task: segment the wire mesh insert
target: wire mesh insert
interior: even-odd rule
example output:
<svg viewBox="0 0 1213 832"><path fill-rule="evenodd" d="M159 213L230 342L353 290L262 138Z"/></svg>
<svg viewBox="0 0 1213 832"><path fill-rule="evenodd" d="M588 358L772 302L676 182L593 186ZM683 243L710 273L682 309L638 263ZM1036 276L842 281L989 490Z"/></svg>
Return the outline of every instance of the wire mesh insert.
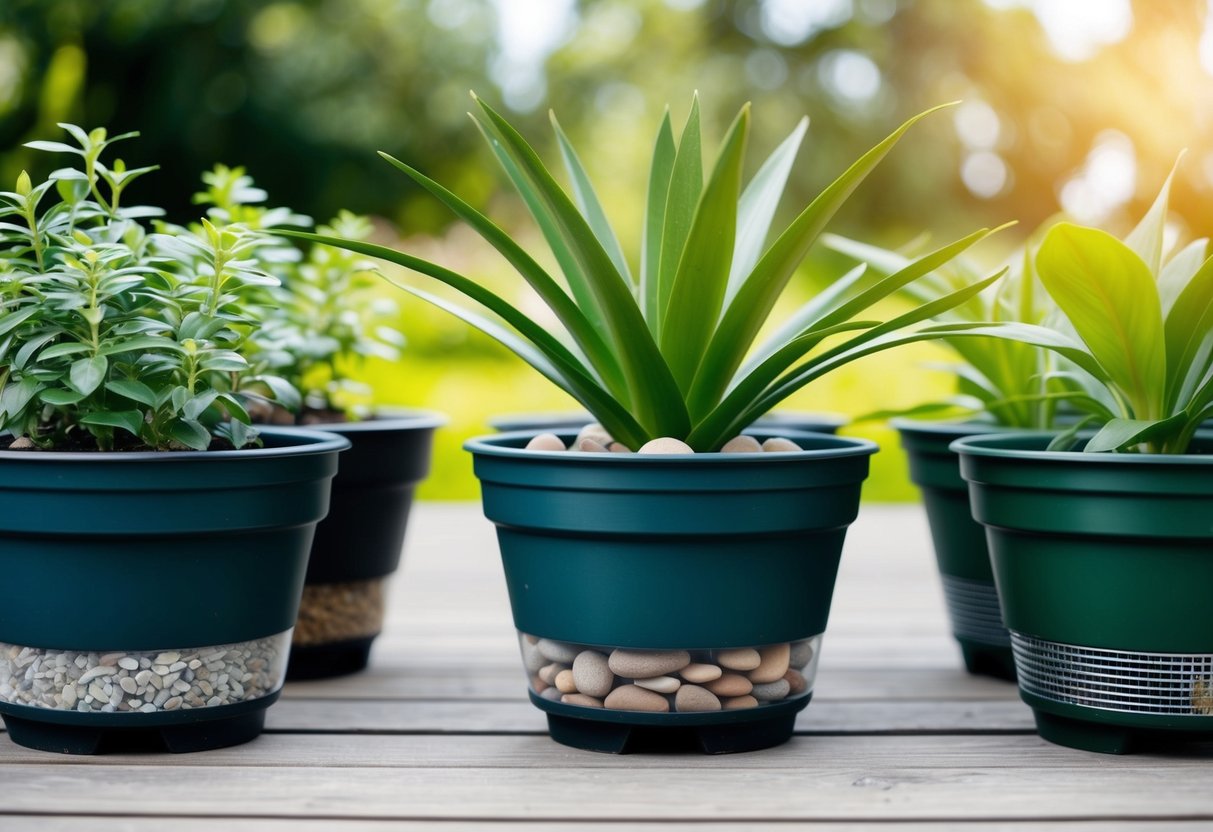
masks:
<svg viewBox="0 0 1213 832"><path fill-rule="evenodd" d="M1067 645L1012 632L1012 643L1020 686L1025 692L1056 702L1112 711L1169 715L1213 716L1213 654L1169 654L1122 651Z"/></svg>
<svg viewBox="0 0 1213 832"><path fill-rule="evenodd" d="M958 638L998 647L1008 647L1011 643L1010 636L1003 623L997 592L993 583L942 575L943 588L954 635Z"/></svg>

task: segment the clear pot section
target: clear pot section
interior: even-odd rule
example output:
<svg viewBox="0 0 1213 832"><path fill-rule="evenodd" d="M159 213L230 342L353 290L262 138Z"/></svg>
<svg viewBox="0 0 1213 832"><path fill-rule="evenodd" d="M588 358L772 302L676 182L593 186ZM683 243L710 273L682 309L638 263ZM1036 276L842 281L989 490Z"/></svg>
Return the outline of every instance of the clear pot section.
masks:
<svg viewBox="0 0 1213 832"><path fill-rule="evenodd" d="M385 613L385 602L388 577L362 581L305 585L293 637L293 645L307 647L375 636L382 630Z"/></svg>
<svg viewBox="0 0 1213 832"><path fill-rule="evenodd" d="M290 630L267 638L219 646L183 649L95 652L32 648L0 642L0 702L31 707L87 713L152 713L218 707L261 698L278 690L283 682L291 635Z"/></svg>
<svg viewBox="0 0 1213 832"><path fill-rule="evenodd" d="M520 647L531 690L544 699L588 708L657 713L683 713L758 708L806 696L813 688L821 640L821 635L798 641L752 647L714 650L655 650L615 649L550 640L519 632Z"/></svg>

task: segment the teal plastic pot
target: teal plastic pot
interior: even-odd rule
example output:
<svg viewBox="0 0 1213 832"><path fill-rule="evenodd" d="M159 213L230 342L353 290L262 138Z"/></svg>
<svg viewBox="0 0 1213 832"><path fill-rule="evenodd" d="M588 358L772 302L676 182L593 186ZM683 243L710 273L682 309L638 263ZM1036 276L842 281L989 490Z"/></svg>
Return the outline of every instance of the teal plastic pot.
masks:
<svg viewBox="0 0 1213 832"><path fill-rule="evenodd" d="M575 411L564 413L550 413L516 414L488 419L489 426L501 432L524 431L575 432L593 420L588 413ZM760 418L754 425L756 429L769 431L786 430L834 434L849 421L847 417L838 414L786 411L774 411Z"/></svg>
<svg viewBox="0 0 1213 832"><path fill-rule="evenodd" d="M1054 743L1095 751L1124 754L1143 741L1213 739L1213 617L1208 615L1213 562L1213 433L1199 436L1189 456L1046 452L1050 437L1041 433L964 438L951 445L961 455L961 470L970 487L974 515L986 528L1006 624L1011 631L1022 699L1033 708L1041 735Z"/></svg>
<svg viewBox="0 0 1213 832"><path fill-rule="evenodd" d="M690 746L711 753L750 750L782 743L790 737L797 712L808 704L846 528L854 520L874 443L861 440L787 431L804 450L790 453L658 455L529 451L522 448L532 433L513 433L468 441L488 518L496 524L506 578L532 701L547 713L552 738L571 746L614 752Z"/></svg>
<svg viewBox="0 0 1213 832"><path fill-rule="evenodd" d="M378 418L355 422L323 424L320 429L346 438L351 447L341 455L338 475L333 479L330 512L317 527L309 559L304 591L292 642L288 680L335 677L361 671L368 664L371 648L384 623L387 583L399 566L415 488L429 473L434 431L445 422L445 417L431 412L386 411Z"/></svg>
<svg viewBox="0 0 1213 832"><path fill-rule="evenodd" d="M952 629L969 672L1014 681L1015 675L1010 636L1003 623L984 528L972 518L967 485L960 474L959 455L948 447L956 439L1006 431L993 424L971 423L934 423L896 418L891 424L897 429L908 456L911 480L921 489Z"/></svg>
<svg viewBox="0 0 1213 832"><path fill-rule="evenodd" d="M262 731L265 711L279 695L315 525L328 511L329 489L345 439L316 431L284 431L264 428L265 447L238 451L117 453L0 452L0 578L6 593L0 608L0 710L12 740L27 747L72 753L148 748L193 751L247 742Z"/></svg>

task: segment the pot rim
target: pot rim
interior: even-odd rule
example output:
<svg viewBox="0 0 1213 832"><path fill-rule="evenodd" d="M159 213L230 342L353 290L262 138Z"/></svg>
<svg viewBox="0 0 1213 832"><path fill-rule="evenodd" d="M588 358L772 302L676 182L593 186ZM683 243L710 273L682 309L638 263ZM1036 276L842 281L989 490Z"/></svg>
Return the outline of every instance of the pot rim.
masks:
<svg viewBox="0 0 1213 832"><path fill-rule="evenodd" d="M285 440L287 444L268 447L210 451L153 451L109 452L0 450L0 463L9 464L20 462L30 464L49 463L110 464L119 463L143 464L177 462L201 463L231 459L247 460L324 454L347 450L351 444L349 440L337 434L309 428L259 427L258 434L270 438Z"/></svg>
<svg viewBox="0 0 1213 832"><path fill-rule="evenodd" d="M931 435L965 437L974 435L974 431L987 431L991 433L1023 432L1031 430L1003 425L993 421L984 421L971 419L959 420L921 420L902 416L889 419L888 424L899 432L910 432Z"/></svg>
<svg viewBox="0 0 1213 832"><path fill-rule="evenodd" d="M356 433L378 431L436 429L449 423L449 419L446 414L436 411L420 409L385 407L372 410L372 418L343 422L331 422L315 423L304 426L281 426L293 431L316 431L337 434Z"/></svg>
<svg viewBox="0 0 1213 832"><path fill-rule="evenodd" d="M966 437L955 440L949 446L949 450L962 455L1005 460L1029 460L1043 463L1070 466L1080 465L1185 466L1213 466L1213 454L1153 454L1085 453L1081 451L1053 451L1006 447L1013 443L1038 440L1050 440L1056 436L1056 432L1038 431L1018 431L1013 433L987 434ZM1213 431L1198 431L1195 436L1213 442ZM1091 438L1093 432L1080 433L1079 438Z"/></svg>
<svg viewBox="0 0 1213 832"><path fill-rule="evenodd" d="M793 452L722 453L714 452L687 454L650 454L530 450L510 444L535 437L536 431L514 431L471 438L463 444L464 449L478 455L540 461L564 460L575 464L616 465L651 465L672 462L681 465L715 465L720 466L761 461L773 464L802 463L809 460L869 456L879 451L879 446L871 440L812 432L780 429L776 435L793 440L810 440L824 446ZM751 429L742 432L748 434L772 435L771 429ZM564 440L575 438L576 433L568 431L555 431Z"/></svg>

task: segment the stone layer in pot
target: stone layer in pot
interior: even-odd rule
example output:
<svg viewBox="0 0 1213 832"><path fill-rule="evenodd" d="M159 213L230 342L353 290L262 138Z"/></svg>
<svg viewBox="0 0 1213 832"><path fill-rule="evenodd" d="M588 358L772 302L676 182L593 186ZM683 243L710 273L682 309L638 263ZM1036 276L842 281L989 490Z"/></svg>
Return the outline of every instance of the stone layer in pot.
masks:
<svg viewBox="0 0 1213 832"><path fill-rule="evenodd" d="M714 753L752 750L780 744L790 738L797 713L808 704L846 528L855 518L873 442L780 430L803 450L783 453L655 455L524 450L533 433L510 433L469 441L488 519L495 523L531 701L547 713L552 739L575 747L608 752L685 749ZM757 429L748 433L761 440L773 435ZM568 445L573 433L559 436Z"/></svg>
<svg viewBox="0 0 1213 832"><path fill-rule="evenodd" d="M434 431L447 421L442 415L433 412L386 410L374 418L360 421L319 424L313 428L345 437L352 446L341 456L339 470L333 482L329 515L317 527L311 551L301 605L292 640L287 678L293 680L325 678L358 672L367 666L373 643L383 627L388 584L400 563L415 487L429 474Z"/></svg>
<svg viewBox="0 0 1213 832"><path fill-rule="evenodd" d="M955 422L929 422L900 418L892 421L908 457L911 480L920 488L928 521L952 631L959 645L966 668L971 673L1015 681L1010 635L1003 623L984 528L972 517L967 484L960 475L959 456L948 447L956 439L1006 431L993 423Z"/></svg>
<svg viewBox="0 0 1213 832"><path fill-rule="evenodd" d="M1017 433L959 439L951 447L961 455L961 470L970 487L974 517L987 528L993 567L1006 623L1011 633L1021 697L1033 709L1040 735L1053 743L1097 752L1124 753L1153 743L1213 739L1213 618L1207 615L1213 562L1213 434L1199 433L1188 455L1104 454L1047 451L1050 435Z"/></svg>
<svg viewBox="0 0 1213 832"><path fill-rule="evenodd" d="M560 413L513 414L493 417L488 420L489 427L501 432L524 431L577 431L594 420L589 413L572 411ZM848 418L839 414L790 411L773 411L755 421L753 428L773 431L788 430L833 434L848 423Z"/></svg>
<svg viewBox="0 0 1213 832"><path fill-rule="evenodd" d="M328 511L330 485L347 440L325 433L264 428L262 448L231 451L102 453L0 451L0 496L8 508L0 518L0 577L7 591L0 609L0 711L13 742L36 749L83 754L135 749L197 751L248 742L262 731L266 710L279 696L315 525Z"/></svg>

